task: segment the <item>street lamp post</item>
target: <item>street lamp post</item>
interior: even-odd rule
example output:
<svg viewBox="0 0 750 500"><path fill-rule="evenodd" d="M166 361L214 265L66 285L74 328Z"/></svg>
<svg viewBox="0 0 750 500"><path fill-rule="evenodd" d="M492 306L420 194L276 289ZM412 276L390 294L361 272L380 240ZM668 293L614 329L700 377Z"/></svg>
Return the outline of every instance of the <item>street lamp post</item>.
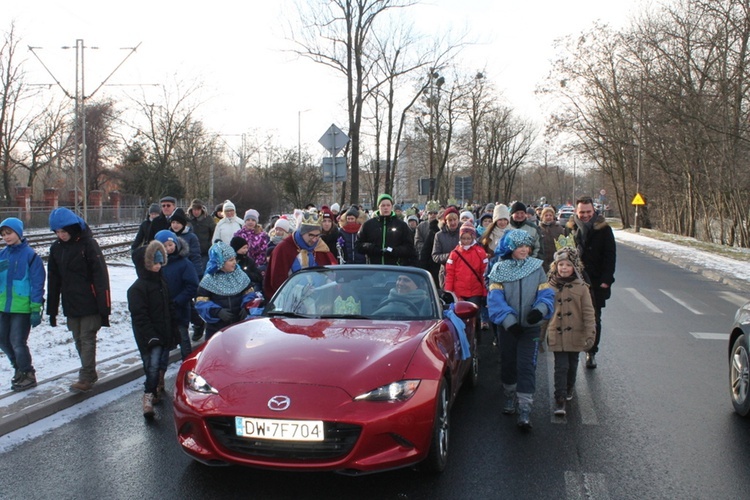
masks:
<svg viewBox="0 0 750 500"><path fill-rule="evenodd" d="M311 110L311 108L306 109L298 111L298 167L302 165L301 156L302 156L301 149L301 114L303 113Z"/></svg>

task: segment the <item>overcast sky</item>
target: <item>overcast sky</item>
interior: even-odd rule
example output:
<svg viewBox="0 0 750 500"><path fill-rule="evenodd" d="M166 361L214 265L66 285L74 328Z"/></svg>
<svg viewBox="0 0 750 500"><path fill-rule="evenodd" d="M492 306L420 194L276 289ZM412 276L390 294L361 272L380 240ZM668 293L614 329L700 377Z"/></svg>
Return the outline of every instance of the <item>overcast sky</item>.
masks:
<svg viewBox="0 0 750 500"><path fill-rule="evenodd" d="M107 83L124 85L158 83L176 79L185 82L200 81L203 86L198 114L209 129L225 135L228 143L240 144L239 134L259 129L271 129L286 146L296 144L299 125L302 143L313 151L321 135L334 122L346 131L346 115L340 106L345 95L343 83L332 71L304 60L298 60L279 50L284 44L282 27L295 15L293 0L212 1L132 0L123 3L87 0L27 0L4 2L1 30L6 31L14 19L18 36L22 39L22 55L29 59L26 68L33 83L47 83L52 80L25 46L44 47L35 51L67 91L75 92L75 50L62 50L61 45L73 46L81 38L89 49L85 49L85 75L86 95L95 89L122 61L129 52L121 48L141 45ZM586 29L597 19L620 28L640 9L641 0L621 0L614 2L598 0L539 0L525 3L514 0L431 0L410 11L421 32L466 31L479 43L464 50L460 59L469 70L486 68L488 78L502 91L509 104L525 116L536 120L540 113L533 96L534 87L547 72L554 39ZM94 97L121 97L125 92L136 93L136 87L104 86ZM143 87L158 100L157 88Z"/></svg>

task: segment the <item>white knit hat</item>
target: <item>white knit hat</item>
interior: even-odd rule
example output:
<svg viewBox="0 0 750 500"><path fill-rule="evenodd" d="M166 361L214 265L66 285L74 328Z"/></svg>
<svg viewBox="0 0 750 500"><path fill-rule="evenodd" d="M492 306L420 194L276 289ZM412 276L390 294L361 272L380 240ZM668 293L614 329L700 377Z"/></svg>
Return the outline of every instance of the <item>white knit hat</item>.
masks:
<svg viewBox="0 0 750 500"><path fill-rule="evenodd" d="M503 204L499 204L494 207L493 214L493 223L500 219L505 219L510 220L510 215L509 210L507 206Z"/></svg>
<svg viewBox="0 0 750 500"><path fill-rule="evenodd" d="M236 211L235 205L229 200L224 201L223 210L225 212L228 210L234 210Z"/></svg>

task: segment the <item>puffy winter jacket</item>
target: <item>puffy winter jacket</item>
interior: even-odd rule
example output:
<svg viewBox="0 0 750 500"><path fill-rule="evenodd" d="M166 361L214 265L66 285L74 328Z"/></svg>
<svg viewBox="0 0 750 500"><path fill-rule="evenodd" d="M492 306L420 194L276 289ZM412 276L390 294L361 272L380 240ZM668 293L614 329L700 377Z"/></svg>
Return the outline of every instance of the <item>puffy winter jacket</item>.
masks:
<svg viewBox="0 0 750 500"><path fill-rule="evenodd" d="M412 234L406 222L392 214L388 216L377 215L365 222L360 229L358 240L355 247L358 252L366 255L369 263L375 264L398 265L412 265L416 263L416 254Z"/></svg>

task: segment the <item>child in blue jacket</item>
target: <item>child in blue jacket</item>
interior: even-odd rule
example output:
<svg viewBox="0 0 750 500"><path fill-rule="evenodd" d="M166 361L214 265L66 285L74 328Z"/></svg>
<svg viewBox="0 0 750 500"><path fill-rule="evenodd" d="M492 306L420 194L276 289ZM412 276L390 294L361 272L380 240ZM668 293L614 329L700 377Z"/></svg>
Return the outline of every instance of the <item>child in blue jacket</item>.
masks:
<svg viewBox="0 0 750 500"><path fill-rule="evenodd" d="M533 241L528 232L521 230L511 230L502 238L495 252L501 256L489 274L488 308L491 321L500 326L501 378L505 400L502 410L504 414L516 413L516 401L518 408L517 424L523 431L531 428L530 415L535 389L535 373L537 361L541 321L550 317L554 309L554 292L550 287L540 259L530 257Z"/></svg>
<svg viewBox="0 0 750 500"><path fill-rule="evenodd" d="M40 325L46 275L42 261L23 236L23 221L12 217L4 219L0 225L0 234L6 246L0 252L0 348L5 353L14 369L14 375L11 381L11 390L22 391L35 387L37 383L31 355L28 346L28 339L31 328Z"/></svg>

